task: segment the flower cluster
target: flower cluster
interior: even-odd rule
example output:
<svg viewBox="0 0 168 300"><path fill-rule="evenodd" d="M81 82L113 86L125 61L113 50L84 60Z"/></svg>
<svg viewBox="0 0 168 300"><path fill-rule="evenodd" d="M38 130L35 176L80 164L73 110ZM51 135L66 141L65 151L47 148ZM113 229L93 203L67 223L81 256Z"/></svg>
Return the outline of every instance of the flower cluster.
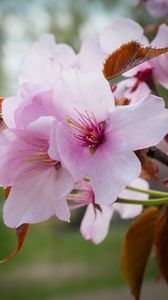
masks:
<svg viewBox="0 0 168 300"><path fill-rule="evenodd" d="M3 100L2 107L2 114L5 125L0 135L0 183L4 188L12 187L3 208L3 215L5 224L10 227L17 227L24 223L36 223L46 220L55 215L61 220L70 221L70 209L88 205L87 211L81 225L81 231L85 238L91 239L98 244L106 235L113 212L117 211L124 218L133 217L141 212L142 206L122 205L115 203L118 197L139 199L137 195L124 189L129 185L138 185L147 188L149 184L138 178L141 173L141 163L135 151L148 148L159 143L168 132L168 112L165 108L164 100L152 94L152 84L156 81L168 88L168 54L163 55L132 70L123 75L131 78L123 80L116 86L111 86L102 73L103 64L108 55L125 43L135 40L146 46L149 42L145 36L141 27L133 21L125 19L120 19L115 21L97 37L86 37L78 54L68 45L55 43L53 36L49 35L44 35L34 44L30 53L25 60L19 76L19 86L17 95ZM151 45L161 47L167 46L164 38L168 33L167 25L162 25ZM121 105L123 99L127 99L127 105Z"/></svg>

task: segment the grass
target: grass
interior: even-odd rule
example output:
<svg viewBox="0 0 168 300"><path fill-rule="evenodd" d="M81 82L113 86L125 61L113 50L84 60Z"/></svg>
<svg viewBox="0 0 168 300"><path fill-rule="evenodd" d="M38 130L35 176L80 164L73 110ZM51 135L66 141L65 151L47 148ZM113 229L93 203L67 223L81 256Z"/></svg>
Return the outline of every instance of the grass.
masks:
<svg viewBox="0 0 168 300"><path fill-rule="evenodd" d="M1 299L6 300L40 300L47 299L54 296L79 293L99 289L120 287L124 285L124 281L121 274L119 261L121 242L128 223L122 223L118 226L112 226L111 230L106 240L101 244L96 246L90 242L83 239L77 230L69 230L69 225L65 225L59 228L55 221L51 221L43 224L33 225L30 231L24 247L19 255L12 262L0 266L0 274L1 278L0 285L0 291ZM1 256L7 255L14 245L15 239L14 231L6 228L2 225L2 229L0 233L1 249ZM152 261L145 278L150 279L156 272L156 266ZM41 269L42 265L44 267L42 272Z"/></svg>

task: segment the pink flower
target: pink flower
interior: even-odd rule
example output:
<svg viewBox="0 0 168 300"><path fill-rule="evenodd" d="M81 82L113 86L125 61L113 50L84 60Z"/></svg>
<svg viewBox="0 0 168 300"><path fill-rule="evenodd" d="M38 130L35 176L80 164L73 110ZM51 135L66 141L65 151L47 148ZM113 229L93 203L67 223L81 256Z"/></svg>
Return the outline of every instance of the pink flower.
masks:
<svg viewBox="0 0 168 300"><path fill-rule="evenodd" d="M125 219L129 218L133 218L140 214L142 210L142 205L121 204L117 203L113 203L112 205L100 205L100 209L96 209L93 204L89 204L87 208L81 224L80 230L82 234L86 240L92 240L96 245L103 241L106 237L109 230L111 220L115 211L119 214L121 218ZM127 199L144 200L148 199L148 195L140 193L126 189L120 193L119 197ZM148 189L149 187L148 182L140 178L139 178L131 182L130 186L139 188L144 189ZM87 183L90 187L90 190L92 190L90 185Z"/></svg>
<svg viewBox="0 0 168 300"><path fill-rule="evenodd" d="M71 175L63 166L56 148L53 155L50 154L52 146L53 132L54 130L54 134L57 127L55 119L52 117L41 117L36 121L28 125L26 130L12 129L5 129L0 137L0 183L5 188L9 186L12 187L9 195L4 205L3 214L5 224L10 227L17 227L24 223L36 223L46 220L55 214L60 220L69 221L70 213L66 201L66 195L73 189L73 181ZM56 147L56 142L54 139L54 144Z"/></svg>
<svg viewBox="0 0 168 300"><path fill-rule="evenodd" d="M145 1L147 9L150 15L156 18L166 17L168 14L168 4L167 0L147 0Z"/></svg>
<svg viewBox="0 0 168 300"><path fill-rule="evenodd" d="M100 204L109 204L115 201L118 195L127 185L131 181L139 176L141 169L140 163L133 151L146 148L158 143L164 136L167 132L168 122L168 112L164 107L164 101L160 98L151 95L144 101L132 105L115 107L114 100L109 86L106 80L101 76L96 73L88 74L81 73L77 72L64 72L60 81L55 90L55 105L59 114L58 118L62 124L58 131L58 148L62 161L73 176L75 181L79 181L84 177L88 177L92 185L95 196L95 203Z"/></svg>

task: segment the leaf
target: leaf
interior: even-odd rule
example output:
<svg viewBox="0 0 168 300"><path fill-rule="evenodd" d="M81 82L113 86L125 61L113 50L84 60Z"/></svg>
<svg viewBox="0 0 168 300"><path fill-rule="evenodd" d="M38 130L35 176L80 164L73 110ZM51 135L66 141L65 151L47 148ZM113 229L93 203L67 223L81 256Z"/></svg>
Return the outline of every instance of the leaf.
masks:
<svg viewBox="0 0 168 300"><path fill-rule="evenodd" d="M168 48L158 48L160 49L149 47L142 47L139 43L135 41L131 41L126 44L124 44L119 48L112 53L106 60L104 64L103 72L106 79L110 80L122 74L140 64L167 52L168 52Z"/></svg>
<svg viewBox="0 0 168 300"><path fill-rule="evenodd" d="M14 258L19 252L21 249L23 245L28 231L29 225L30 224L22 224L22 225L17 228L16 227L17 241L17 245L13 252L6 258L2 260L0 260L0 264L7 262Z"/></svg>
<svg viewBox="0 0 168 300"><path fill-rule="evenodd" d="M160 217L157 223L156 232L155 247L156 245L156 256L160 269L162 275L168 284L168 207L167 207L163 214Z"/></svg>
<svg viewBox="0 0 168 300"><path fill-rule="evenodd" d="M124 276L131 288L131 290L136 300L138 300L140 296L141 287L145 270L151 251L152 246L153 244L155 228L156 222L159 215L159 208L155 207L150 207L143 212L134 222L128 230L124 239L122 247L121 260L121 265L122 271Z"/></svg>

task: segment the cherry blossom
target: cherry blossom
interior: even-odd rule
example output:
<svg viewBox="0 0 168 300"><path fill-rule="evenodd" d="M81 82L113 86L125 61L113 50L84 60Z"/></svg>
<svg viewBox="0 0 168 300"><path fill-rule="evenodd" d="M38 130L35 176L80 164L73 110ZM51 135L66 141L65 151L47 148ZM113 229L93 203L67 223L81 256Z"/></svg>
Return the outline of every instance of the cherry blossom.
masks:
<svg viewBox="0 0 168 300"><path fill-rule="evenodd" d="M141 101L132 105L115 107L114 99L107 81L96 73L85 74L77 71L75 72L64 72L54 94L56 110L58 113L58 118L61 124L57 134L59 153L64 164L73 176L75 181L78 181L85 176L89 178L95 194L95 203L102 204L108 204L114 202L119 194L126 186L131 181L139 176L141 169L139 161L134 153L135 150L143 149L156 144L162 139L167 132L167 127L168 113L164 106L164 102L161 98L150 95L146 101Z"/></svg>
<svg viewBox="0 0 168 300"><path fill-rule="evenodd" d="M5 224L10 227L17 227L24 223L36 223L46 220L55 214L60 220L69 221L70 214L66 200L66 195L73 189L73 182L72 177L62 164L58 153L55 148L54 156L50 154L50 147L53 134L52 133L56 126L56 120L52 117L40 117L37 121L30 123L26 130L16 129L5 129L0 136L0 183L5 188L11 185L11 190L3 208L3 216Z"/></svg>

